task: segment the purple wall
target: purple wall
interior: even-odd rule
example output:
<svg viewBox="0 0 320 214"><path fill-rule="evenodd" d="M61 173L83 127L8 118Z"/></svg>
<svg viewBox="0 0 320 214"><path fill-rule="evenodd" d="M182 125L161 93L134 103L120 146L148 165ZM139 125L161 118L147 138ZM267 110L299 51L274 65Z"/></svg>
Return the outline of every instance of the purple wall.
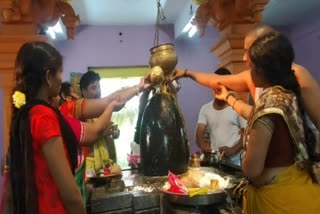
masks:
<svg viewBox="0 0 320 214"><path fill-rule="evenodd" d="M56 43L56 46L64 57L64 71L63 78L68 81L69 79L70 72L86 72L88 67L100 67L134 66L147 65L150 57L149 50L153 46L154 38L154 26L143 26L139 27L131 26L114 26L110 27L94 26L81 26L78 31L74 41L70 40L58 43ZM167 43L173 41L173 25L165 25L160 31L159 43ZM118 35L122 31L122 36Z"/></svg>
<svg viewBox="0 0 320 214"><path fill-rule="evenodd" d="M200 72L206 72L206 73L215 71L218 67L219 60L214 54L209 52L213 44L220 39L219 33L214 29L210 27L203 38L199 38L196 34L193 39L186 38L183 40L175 41L175 47L179 57L178 67ZM200 150L197 146L195 140L195 135L199 112L201 107L213 99L213 95L210 89L204 87L199 85L193 81L189 79L180 79L181 86L182 85L178 95L178 101L185 118L187 128L189 137L190 144L190 148L191 152L195 152Z"/></svg>
<svg viewBox="0 0 320 214"><path fill-rule="evenodd" d="M64 57L64 72L63 76L64 80L69 80L70 72L86 72L88 67L93 66L101 66L106 67L111 66L128 66L147 65L150 57L149 49L153 46L154 34L154 26L117 26L109 27L87 26L81 26L73 41L65 41L56 43L56 46ZM185 38L182 40L174 40L173 29L173 25L161 26L159 43L173 42L179 58L178 66L190 69L204 72L208 72L217 68L218 60L212 53L209 53L210 47L219 39L218 34L212 27L208 30L204 38L199 39L196 34L193 39ZM191 151L194 152L198 150L195 144L195 130L197 123L198 114L201 106L211 100L213 96L209 90L196 84L190 80L181 80L182 88L179 94L179 103L184 114L187 128L189 134ZM122 32L123 36L119 36L119 32Z"/></svg>
<svg viewBox="0 0 320 214"><path fill-rule="evenodd" d="M317 80L320 83L320 72L319 74L320 62L319 58L320 54L320 20L318 17L314 17L314 18L306 21L298 25L290 27L290 31L289 36L294 46L295 52L295 62L307 68Z"/></svg>

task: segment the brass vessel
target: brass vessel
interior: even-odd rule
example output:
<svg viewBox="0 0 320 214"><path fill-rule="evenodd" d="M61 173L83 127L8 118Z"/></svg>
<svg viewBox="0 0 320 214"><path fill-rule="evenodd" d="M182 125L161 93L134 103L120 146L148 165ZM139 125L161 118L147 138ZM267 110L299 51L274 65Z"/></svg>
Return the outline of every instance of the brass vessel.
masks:
<svg viewBox="0 0 320 214"><path fill-rule="evenodd" d="M189 160L189 166L192 167L200 167L200 161L201 163L200 159L200 156L196 154L192 154Z"/></svg>
<svg viewBox="0 0 320 214"><path fill-rule="evenodd" d="M154 47L150 49L151 57L150 55L149 64L152 69L155 66L160 66L164 72L164 76L171 74L178 62L178 58L176 53L174 50L174 45L170 43L165 43L167 44L162 44Z"/></svg>
<svg viewBox="0 0 320 214"><path fill-rule="evenodd" d="M150 79L152 83L156 85L157 84L159 84L163 82L164 80L164 73L161 67L159 66L156 66L152 67L152 68L150 72Z"/></svg>

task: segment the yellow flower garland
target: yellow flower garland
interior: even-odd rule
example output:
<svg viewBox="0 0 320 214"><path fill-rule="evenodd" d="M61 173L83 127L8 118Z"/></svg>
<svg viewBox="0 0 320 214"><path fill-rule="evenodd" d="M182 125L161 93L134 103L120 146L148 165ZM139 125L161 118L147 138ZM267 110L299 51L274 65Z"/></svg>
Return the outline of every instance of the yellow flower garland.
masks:
<svg viewBox="0 0 320 214"><path fill-rule="evenodd" d="M25 94L19 91L15 91L13 95L12 96L14 106L19 109L24 105L26 104L26 98Z"/></svg>

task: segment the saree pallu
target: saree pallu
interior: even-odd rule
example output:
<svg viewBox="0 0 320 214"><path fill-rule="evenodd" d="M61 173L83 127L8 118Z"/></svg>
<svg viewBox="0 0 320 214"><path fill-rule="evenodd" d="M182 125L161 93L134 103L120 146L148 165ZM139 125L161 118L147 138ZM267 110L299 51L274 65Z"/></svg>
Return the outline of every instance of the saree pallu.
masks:
<svg viewBox="0 0 320 214"><path fill-rule="evenodd" d="M320 214L320 188L317 184L313 183L309 174L305 169L301 169L298 165L292 165L287 169L276 177L275 181L271 184L259 187L256 187L252 185L245 187L244 191L243 210L245 214Z"/></svg>
<svg viewBox="0 0 320 214"><path fill-rule="evenodd" d="M72 118L82 121L84 120L84 117L83 117L86 105L86 100L84 99L80 99L75 101L70 101L66 102L60 106L59 110L65 117Z"/></svg>
<svg viewBox="0 0 320 214"><path fill-rule="evenodd" d="M87 197L85 185L85 177L86 161L85 163L86 157L86 151L83 147L79 147L77 162L78 164L76 170L75 168L75 173L74 177L77 185L79 188L83 198L84 202L85 206L86 205ZM80 145L85 141L85 124L82 122L78 120L71 118L65 117L66 120L72 129L76 137L76 138Z"/></svg>
<svg viewBox="0 0 320 214"><path fill-rule="evenodd" d="M305 141L303 122L301 116L297 99L294 93L279 86L274 86L264 90L254 107L248 120L243 143L244 150L249 144L249 136L254 123L260 117L270 114L276 114L281 116L287 125L292 141L292 145L294 149L294 159L295 163L283 172L278 175L273 183L263 186L257 187L250 184L244 188L243 195L243 209L245 214L320 214L320 187L316 184L312 182L311 174L307 170L310 165L309 157Z"/></svg>
<svg viewBox="0 0 320 214"><path fill-rule="evenodd" d="M60 111L63 115L72 129L76 137L80 144L80 145L84 142L85 138L85 124L79 121L83 119L83 114L85 109L86 103L85 99L80 99L76 101L70 101L65 103L60 107ZM87 152L86 147L81 147L81 149L78 153L78 165L75 171L75 173L74 177L77 185L80 190L84 203L86 206L87 199L87 195L85 186L86 170L86 154Z"/></svg>

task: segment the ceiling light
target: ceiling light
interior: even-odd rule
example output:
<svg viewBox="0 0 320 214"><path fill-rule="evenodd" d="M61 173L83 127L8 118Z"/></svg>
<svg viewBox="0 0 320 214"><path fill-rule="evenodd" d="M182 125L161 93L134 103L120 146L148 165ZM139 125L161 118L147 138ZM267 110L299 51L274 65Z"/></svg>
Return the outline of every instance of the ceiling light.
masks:
<svg viewBox="0 0 320 214"><path fill-rule="evenodd" d="M57 38L56 37L56 35L52 27L49 27L47 31L47 32L51 37L53 39Z"/></svg>
<svg viewBox="0 0 320 214"><path fill-rule="evenodd" d="M48 28L51 28L55 31L53 32L59 33L63 33L62 27L61 26L60 21L58 21L55 26L51 27Z"/></svg>
<svg viewBox="0 0 320 214"><path fill-rule="evenodd" d="M195 16L194 14L189 21L183 29L182 32L185 33L189 31L193 26L192 22Z"/></svg>
<svg viewBox="0 0 320 214"><path fill-rule="evenodd" d="M190 38L194 36L194 35L197 31L197 27L195 25L193 26L192 27L188 33L188 34Z"/></svg>
<svg viewBox="0 0 320 214"><path fill-rule="evenodd" d="M52 27L48 27L46 32L48 36L49 36L53 39L56 39L58 36L58 39L61 39L65 33L64 34L65 30L63 27L61 20L59 19L57 23L53 26Z"/></svg>

